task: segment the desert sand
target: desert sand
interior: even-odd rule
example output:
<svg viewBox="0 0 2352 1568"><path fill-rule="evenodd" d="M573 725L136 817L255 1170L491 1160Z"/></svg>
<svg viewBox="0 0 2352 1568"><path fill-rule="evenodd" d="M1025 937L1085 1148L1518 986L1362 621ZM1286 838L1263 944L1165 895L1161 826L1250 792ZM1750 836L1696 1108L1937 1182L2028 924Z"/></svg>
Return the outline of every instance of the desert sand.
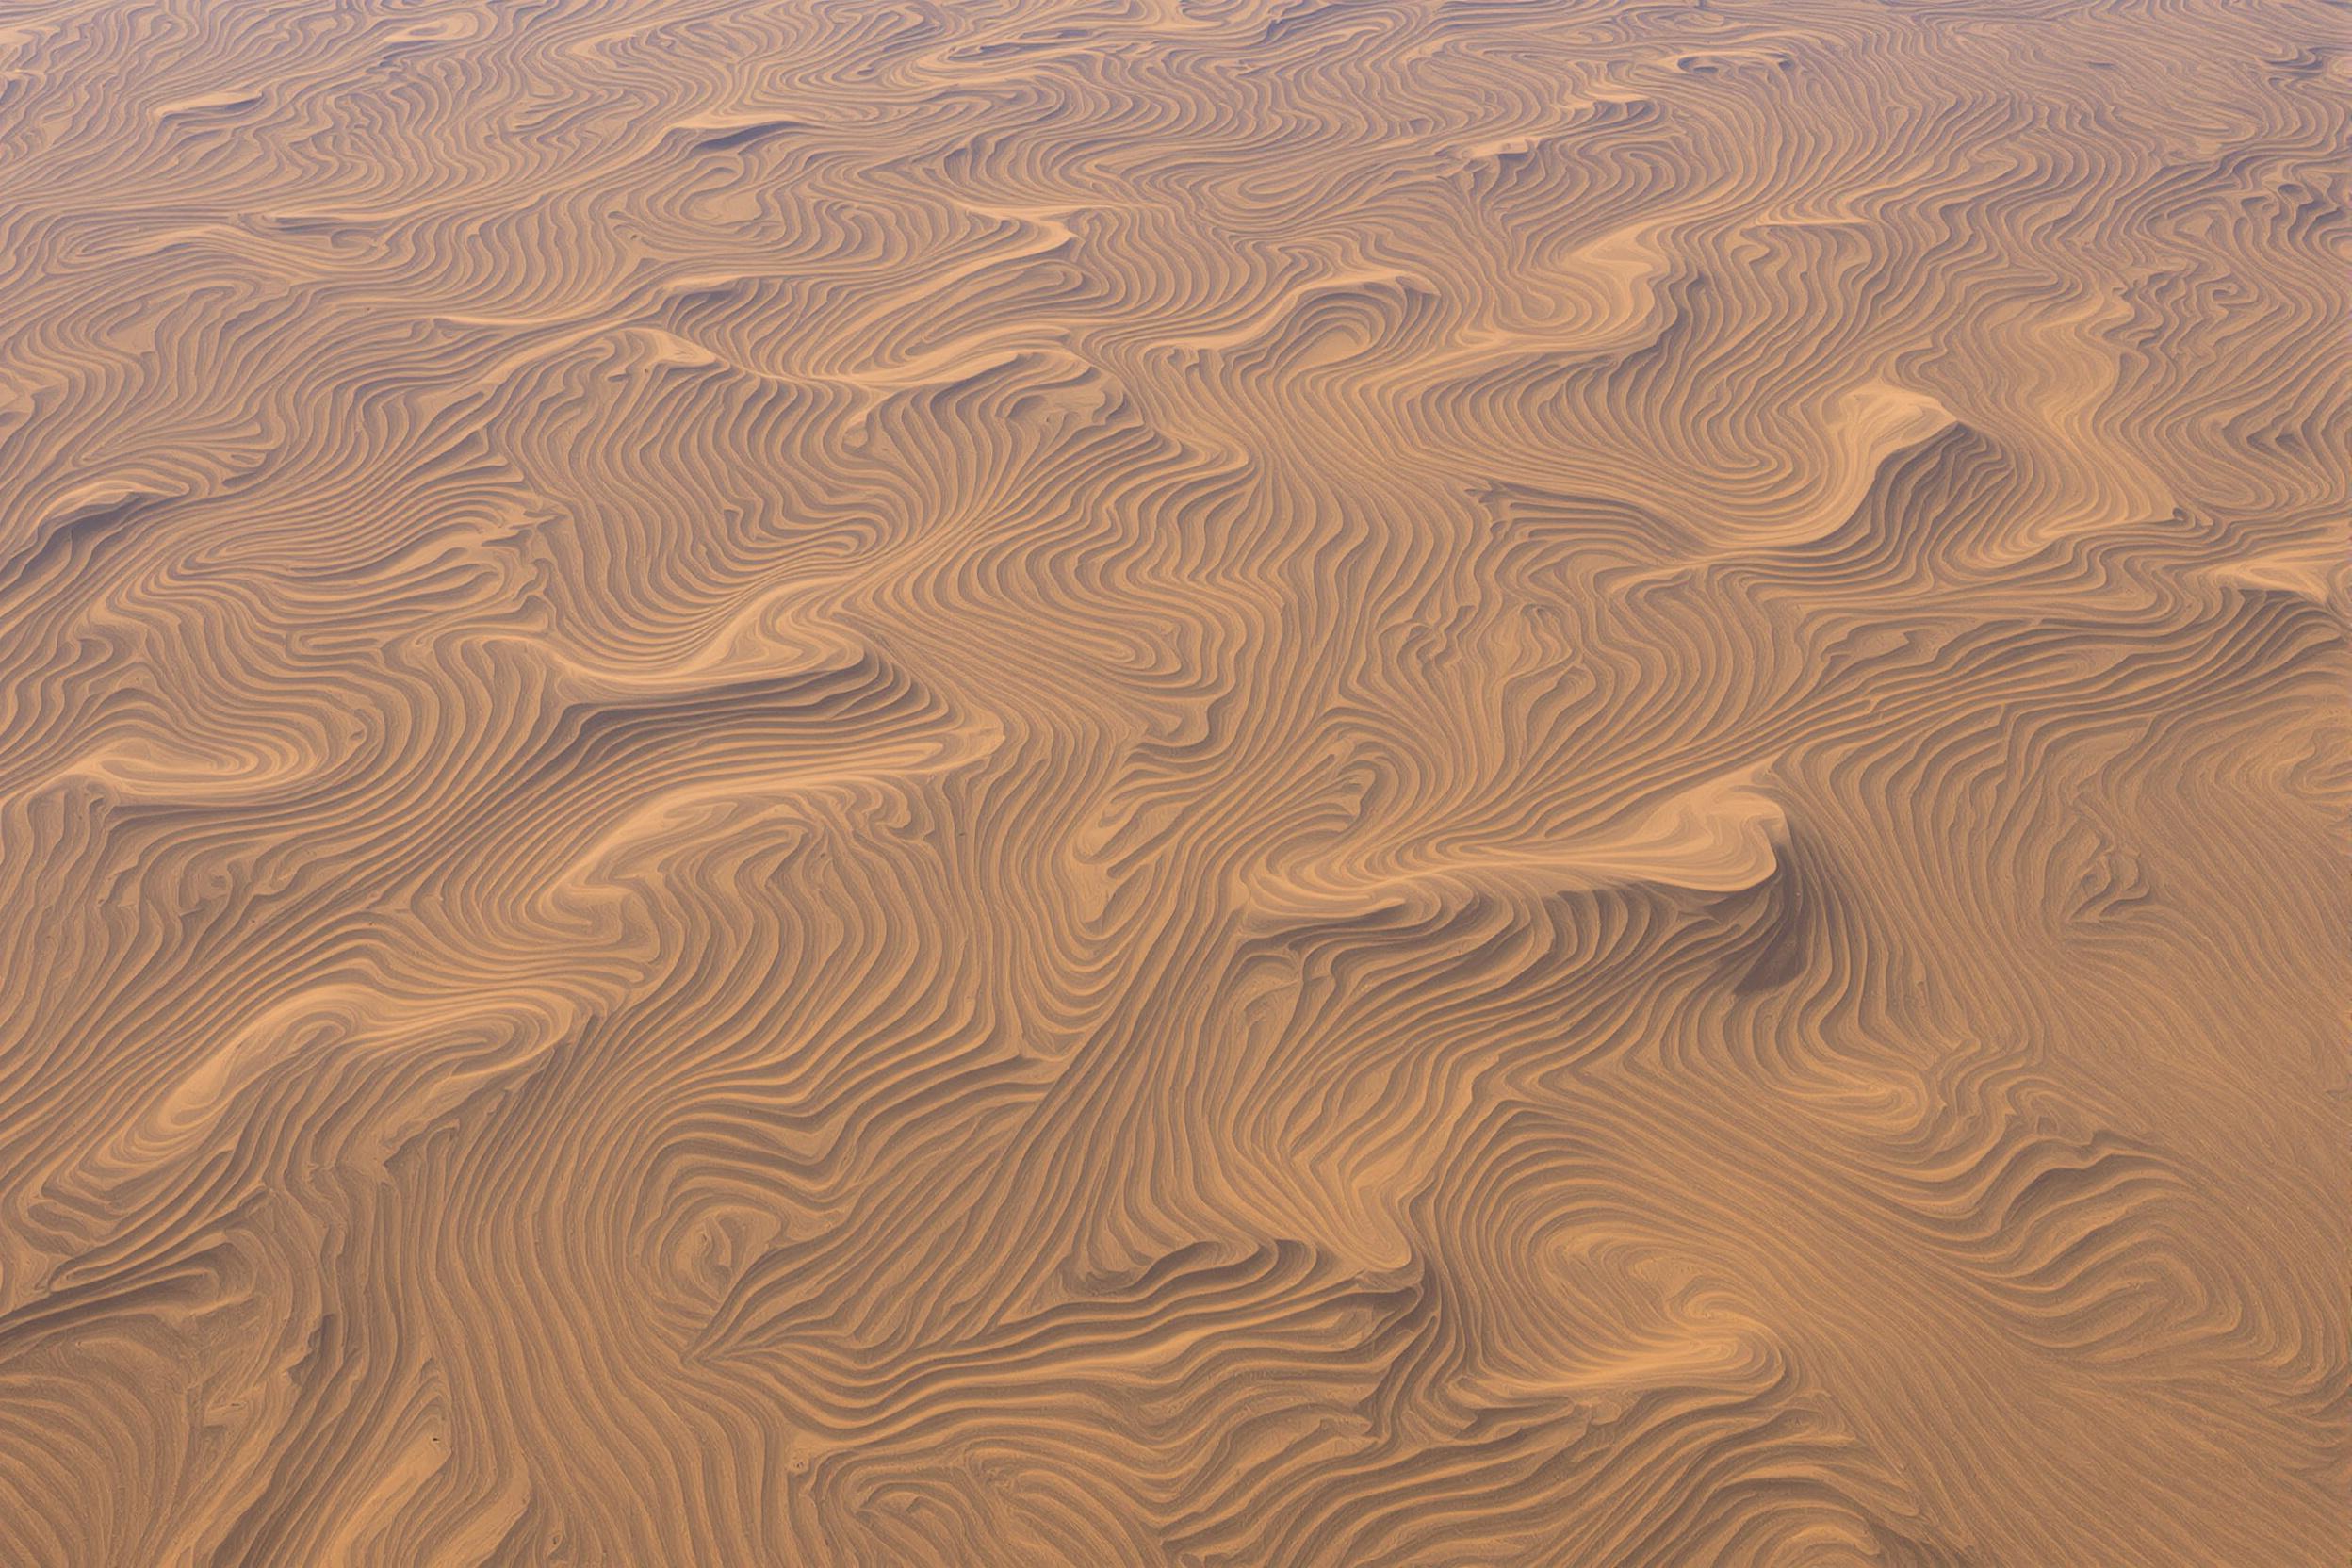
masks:
<svg viewBox="0 0 2352 1568"><path fill-rule="evenodd" d="M2349 602L2352 12L2319 0L30 0L0 10L0 1563L12 1568L2342 1568L2352 1557Z"/></svg>

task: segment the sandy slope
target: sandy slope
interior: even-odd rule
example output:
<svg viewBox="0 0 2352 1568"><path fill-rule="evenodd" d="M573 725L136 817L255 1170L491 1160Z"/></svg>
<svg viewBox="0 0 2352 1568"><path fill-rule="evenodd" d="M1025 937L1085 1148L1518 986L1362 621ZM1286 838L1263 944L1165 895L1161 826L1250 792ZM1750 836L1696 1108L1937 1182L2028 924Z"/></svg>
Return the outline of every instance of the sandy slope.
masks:
<svg viewBox="0 0 2352 1568"><path fill-rule="evenodd" d="M0 1562L29 1567L1699 1565L2339 1568L2352 1556L2346 1086L2346 530L2352 12L2313 0L36 0L0 9Z"/></svg>

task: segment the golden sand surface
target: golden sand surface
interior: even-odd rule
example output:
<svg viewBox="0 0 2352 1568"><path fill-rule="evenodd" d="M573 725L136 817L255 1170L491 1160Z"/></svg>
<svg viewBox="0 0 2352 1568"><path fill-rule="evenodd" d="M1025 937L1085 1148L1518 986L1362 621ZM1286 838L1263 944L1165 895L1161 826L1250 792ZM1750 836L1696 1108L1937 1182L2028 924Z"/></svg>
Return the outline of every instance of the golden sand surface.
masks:
<svg viewBox="0 0 2352 1568"><path fill-rule="evenodd" d="M2352 1560L2348 497L2352 9L2307 0L19 0L0 8L0 1564L8 1568L1116 1568L2342 1567Z"/></svg>

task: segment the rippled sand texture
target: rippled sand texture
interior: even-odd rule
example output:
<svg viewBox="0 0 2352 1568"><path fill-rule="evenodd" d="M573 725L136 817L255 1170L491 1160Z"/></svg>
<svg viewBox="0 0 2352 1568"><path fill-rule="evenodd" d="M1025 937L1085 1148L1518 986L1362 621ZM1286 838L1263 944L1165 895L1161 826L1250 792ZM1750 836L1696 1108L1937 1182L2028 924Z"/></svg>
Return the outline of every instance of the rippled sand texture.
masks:
<svg viewBox="0 0 2352 1568"><path fill-rule="evenodd" d="M2319 4L1397 2L35 0L0 25L0 1563L30 1565L1899 1565L2333 1567L2352 1554L2347 1152L2346 272L2352 13Z"/></svg>

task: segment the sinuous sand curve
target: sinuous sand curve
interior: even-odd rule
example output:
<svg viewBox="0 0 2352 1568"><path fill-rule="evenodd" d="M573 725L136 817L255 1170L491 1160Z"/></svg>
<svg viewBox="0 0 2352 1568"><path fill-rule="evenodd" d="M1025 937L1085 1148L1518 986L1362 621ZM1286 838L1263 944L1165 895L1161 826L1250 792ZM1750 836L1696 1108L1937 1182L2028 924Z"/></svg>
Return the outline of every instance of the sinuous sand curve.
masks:
<svg viewBox="0 0 2352 1568"><path fill-rule="evenodd" d="M0 1568L2340 1568L2352 1560L2352 12L2331 0L24 0L0 8Z"/></svg>

